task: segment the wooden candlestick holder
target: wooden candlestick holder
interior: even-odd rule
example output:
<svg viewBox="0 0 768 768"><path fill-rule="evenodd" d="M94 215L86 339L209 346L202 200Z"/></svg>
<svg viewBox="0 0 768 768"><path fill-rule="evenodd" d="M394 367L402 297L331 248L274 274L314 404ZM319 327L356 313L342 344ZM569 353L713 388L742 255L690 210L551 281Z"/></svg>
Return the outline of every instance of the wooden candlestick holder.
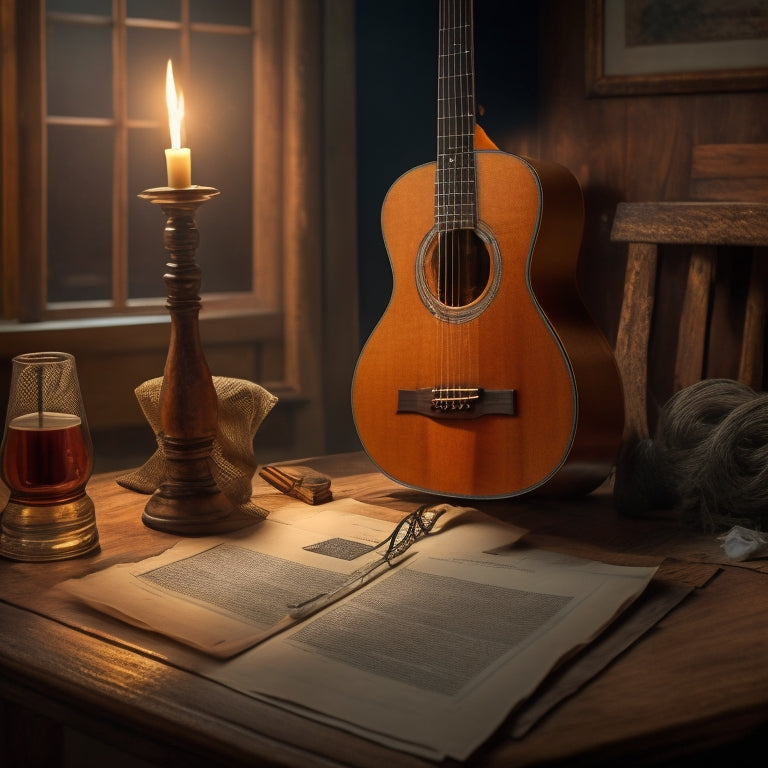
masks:
<svg viewBox="0 0 768 768"><path fill-rule="evenodd" d="M200 237L194 214L201 204L220 193L213 187L193 186L181 189L162 187L145 190L138 196L160 206L166 217L164 244L170 255L164 280L167 290L166 306L170 313L171 332L160 397L160 420L162 432L159 438L166 462L166 478L147 503L141 519L148 527L176 534L195 535L220 532L233 527L233 506L217 485L211 471L211 454L218 422L218 403L211 373L204 356L199 332L200 290L202 270L194 258Z"/></svg>

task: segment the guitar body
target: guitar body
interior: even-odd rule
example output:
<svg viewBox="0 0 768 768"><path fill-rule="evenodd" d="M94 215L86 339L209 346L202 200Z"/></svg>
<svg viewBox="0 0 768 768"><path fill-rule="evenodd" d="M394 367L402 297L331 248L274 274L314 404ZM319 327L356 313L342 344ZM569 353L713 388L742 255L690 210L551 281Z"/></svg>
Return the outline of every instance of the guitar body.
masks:
<svg viewBox="0 0 768 768"><path fill-rule="evenodd" d="M582 303L576 284L576 267L583 226L583 200L577 180L563 167L493 151L475 151L477 225L469 232L482 265L459 298L446 297L433 267L438 234L435 222L435 162L415 168L395 181L382 207L382 227L395 281L390 303L361 352L352 382L352 406L357 432L368 455L383 472L400 483L419 490L456 498L503 498L540 490L562 493L589 493L610 473L620 444L624 413L621 381L610 346Z"/></svg>

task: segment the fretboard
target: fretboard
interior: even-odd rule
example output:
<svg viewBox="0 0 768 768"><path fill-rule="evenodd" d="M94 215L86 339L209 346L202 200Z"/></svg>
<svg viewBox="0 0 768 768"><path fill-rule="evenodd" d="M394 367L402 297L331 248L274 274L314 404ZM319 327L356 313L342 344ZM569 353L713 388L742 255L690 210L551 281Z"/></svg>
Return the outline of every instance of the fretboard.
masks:
<svg viewBox="0 0 768 768"><path fill-rule="evenodd" d="M440 0L440 25L438 55L437 146L437 165L435 199L435 221L440 232L461 228L474 228L477 222L476 179L474 148L475 108L474 88L472 0Z"/></svg>

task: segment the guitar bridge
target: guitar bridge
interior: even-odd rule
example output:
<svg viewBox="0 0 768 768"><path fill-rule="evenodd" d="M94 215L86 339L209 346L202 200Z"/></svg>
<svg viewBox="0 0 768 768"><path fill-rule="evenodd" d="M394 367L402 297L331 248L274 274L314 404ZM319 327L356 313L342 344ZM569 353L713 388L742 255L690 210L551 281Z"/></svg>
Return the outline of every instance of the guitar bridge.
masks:
<svg viewBox="0 0 768 768"><path fill-rule="evenodd" d="M417 413L434 418L447 419L473 419L488 415L516 416L516 390L486 390L481 388L461 387L435 387L410 390L398 390L398 398L397 413Z"/></svg>

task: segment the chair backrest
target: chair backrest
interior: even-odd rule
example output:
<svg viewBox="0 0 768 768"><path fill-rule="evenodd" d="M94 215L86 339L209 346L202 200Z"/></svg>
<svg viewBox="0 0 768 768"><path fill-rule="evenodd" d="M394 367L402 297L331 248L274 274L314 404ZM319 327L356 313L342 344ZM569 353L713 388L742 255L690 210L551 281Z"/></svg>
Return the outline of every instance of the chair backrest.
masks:
<svg viewBox="0 0 768 768"><path fill-rule="evenodd" d="M616 343L616 357L624 379L626 407L625 441L648 436L648 352L655 299L659 246L666 244L689 246L689 268L678 328L678 339L672 386L673 392L705 378L706 349L711 330L713 293L718 259L729 252L722 246L746 246L752 249L748 288L744 306L737 379L756 389L763 387L766 310L768 306L768 144L701 145L694 147L691 160L690 200L678 202L638 203L619 203L610 239L629 244L623 300Z"/></svg>

